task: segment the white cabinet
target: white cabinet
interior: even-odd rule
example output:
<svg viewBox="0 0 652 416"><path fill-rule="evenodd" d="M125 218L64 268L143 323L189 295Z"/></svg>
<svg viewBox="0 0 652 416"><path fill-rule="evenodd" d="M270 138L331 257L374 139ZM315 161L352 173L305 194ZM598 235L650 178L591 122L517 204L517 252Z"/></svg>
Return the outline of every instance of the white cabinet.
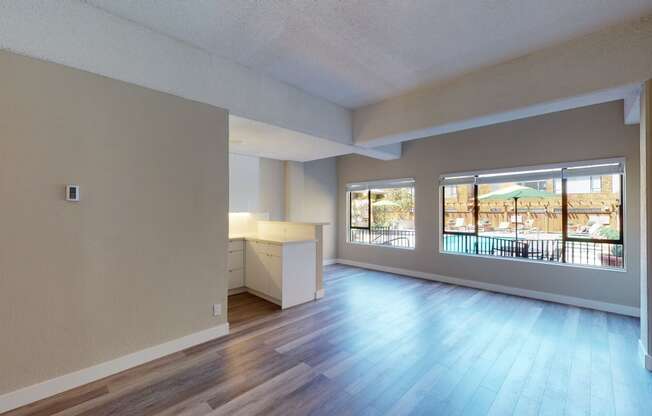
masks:
<svg viewBox="0 0 652 416"><path fill-rule="evenodd" d="M229 242L228 248L229 252L234 251L244 251L244 240L239 238L234 238L236 239L230 239Z"/></svg>
<svg viewBox="0 0 652 416"><path fill-rule="evenodd" d="M268 279L265 264L267 254L263 252L259 244L254 241L246 241L246 253L245 274L245 283L246 287L255 291L262 293L267 293L268 287L267 283Z"/></svg>
<svg viewBox="0 0 652 416"><path fill-rule="evenodd" d="M244 252L242 249L234 251L229 250L227 262L228 264L229 270L235 270L242 269L244 265Z"/></svg>
<svg viewBox="0 0 652 416"><path fill-rule="evenodd" d="M244 242L240 239L234 239L229 241L229 247L227 260L228 276L228 289L234 289L244 287Z"/></svg>
<svg viewBox="0 0 652 416"><path fill-rule="evenodd" d="M237 270L230 270L229 273L228 288L231 289L235 289L239 288L244 287L244 269L239 269Z"/></svg>
<svg viewBox="0 0 652 416"><path fill-rule="evenodd" d="M316 285L316 243L312 241L285 243L276 243L254 240L248 240L246 244L245 257L245 286L257 294L286 308L313 300L315 295Z"/></svg>
<svg viewBox="0 0 652 416"><path fill-rule="evenodd" d="M282 277L283 273L282 266L282 257L274 255L270 253L266 258L266 268L269 274L268 291L269 296L273 298L281 300L282 298Z"/></svg>

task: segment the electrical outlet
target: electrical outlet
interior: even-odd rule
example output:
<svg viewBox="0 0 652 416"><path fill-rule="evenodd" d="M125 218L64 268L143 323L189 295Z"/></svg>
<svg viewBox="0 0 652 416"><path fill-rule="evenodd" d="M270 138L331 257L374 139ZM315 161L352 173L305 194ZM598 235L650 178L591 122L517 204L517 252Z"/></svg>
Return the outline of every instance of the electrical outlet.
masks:
<svg viewBox="0 0 652 416"><path fill-rule="evenodd" d="M221 304L214 304L213 307L213 316L220 316L222 312Z"/></svg>

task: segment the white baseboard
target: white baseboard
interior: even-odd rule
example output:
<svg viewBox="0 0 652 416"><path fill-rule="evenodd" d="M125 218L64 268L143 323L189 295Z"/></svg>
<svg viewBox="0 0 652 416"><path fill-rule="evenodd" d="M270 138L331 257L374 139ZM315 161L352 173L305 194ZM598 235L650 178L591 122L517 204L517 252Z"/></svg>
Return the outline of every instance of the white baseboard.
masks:
<svg viewBox="0 0 652 416"><path fill-rule="evenodd" d="M652 371L652 357L646 350L641 340L639 338L639 354L643 365L647 370Z"/></svg>
<svg viewBox="0 0 652 416"><path fill-rule="evenodd" d="M0 413L8 411L55 395L140 365L202 343L227 335L229 331L228 322L223 324L142 350L90 367L14 391L0 396Z"/></svg>
<svg viewBox="0 0 652 416"><path fill-rule="evenodd" d="M243 287L236 288L230 289L228 291L228 296L239 294L247 292L247 288L243 286Z"/></svg>
<svg viewBox="0 0 652 416"><path fill-rule="evenodd" d="M335 264L336 264L338 259L324 259L322 263L324 267L325 266Z"/></svg>
<svg viewBox="0 0 652 416"><path fill-rule="evenodd" d="M418 271L384 266L360 262L344 259L337 259L337 263L402 275L463 286L470 287L525 297L581 307L636 317L640 317L640 312L639 308L622 305L544 292L488 283L473 280L450 277L441 275Z"/></svg>
<svg viewBox="0 0 652 416"><path fill-rule="evenodd" d="M315 299L320 299L324 297L325 296L325 292L324 288L320 289L315 292Z"/></svg>
<svg viewBox="0 0 652 416"><path fill-rule="evenodd" d="M265 300L269 302L277 305L282 308L282 301L274 298L254 289L248 288L250 287L245 287L246 291L251 294Z"/></svg>

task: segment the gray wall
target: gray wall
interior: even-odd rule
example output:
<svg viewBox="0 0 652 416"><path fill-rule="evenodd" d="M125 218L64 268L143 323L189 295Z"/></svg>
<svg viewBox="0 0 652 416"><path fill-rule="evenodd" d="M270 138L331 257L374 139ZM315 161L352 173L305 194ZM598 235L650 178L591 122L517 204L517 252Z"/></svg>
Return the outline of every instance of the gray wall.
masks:
<svg viewBox="0 0 652 416"><path fill-rule="evenodd" d="M338 258L502 285L636 307L639 305L639 200L639 126L626 126L623 122L623 103L619 101L433 137L404 143L402 159L392 161L381 161L355 155L338 157ZM492 169L614 157L626 157L626 214L625 235L627 272L618 272L547 264L439 254L439 202L435 187L440 174L480 169ZM367 180L401 178L413 176L416 180L416 249L412 251L346 243L346 201L344 188L346 183Z"/></svg>
<svg viewBox="0 0 652 416"><path fill-rule="evenodd" d="M286 162L285 178L286 182L286 220L297 222L325 222L330 223L324 227L324 260L336 259L337 250L337 186L337 162L335 157L307 162Z"/></svg>
<svg viewBox="0 0 652 416"><path fill-rule="evenodd" d="M337 220L337 190L338 186L337 177L337 163L336 158L328 158L304 163L304 217L306 221L325 222L329 223L324 229L324 260L335 259L337 256L337 230L336 226Z"/></svg>
<svg viewBox="0 0 652 416"><path fill-rule="evenodd" d="M260 158L259 183L259 211L269 213L269 220L280 221L285 221L285 167L283 161L264 158Z"/></svg>

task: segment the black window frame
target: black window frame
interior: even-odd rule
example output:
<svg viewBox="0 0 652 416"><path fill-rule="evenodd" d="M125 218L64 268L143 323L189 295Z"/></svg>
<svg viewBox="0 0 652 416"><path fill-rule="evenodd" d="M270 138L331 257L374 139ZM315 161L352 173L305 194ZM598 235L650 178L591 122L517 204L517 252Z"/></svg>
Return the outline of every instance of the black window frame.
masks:
<svg viewBox="0 0 652 416"><path fill-rule="evenodd" d="M565 174L566 168L561 168L561 193L562 237L561 264L576 265L576 263L568 263L566 257L566 242L605 244L621 245L622 249L622 257L623 261L622 268L616 269L625 269L624 219L625 191L625 174L624 170L618 174L620 182L619 191L619 200L620 202L618 210L619 228L619 239L603 239L571 237L568 236L568 202L567 183L568 179ZM441 204L440 213L442 220L440 223L440 230L442 238L446 235L455 235L481 237L479 234L479 217L478 178L480 174L472 175L473 179L473 183L465 183L468 185L473 185L473 203L474 231L463 232L459 231L447 231L444 219L446 214L446 185L441 185ZM478 244L475 245L475 253L459 253L444 251L440 240L441 253L464 254L478 255ZM589 175L589 188L592 188L592 177L598 175ZM555 186L553 182L553 192ZM459 186L457 184L450 186ZM518 215L516 211L514 215ZM548 261L540 261L545 263Z"/></svg>
<svg viewBox="0 0 652 416"><path fill-rule="evenodd" d="M373 218L372 195L374 190L388 189L389 188L411 189L411 193L413 205L412 209L416 227L416 214L415 183L414 178L405 178L403 179L391 179L368 182L348 184L346 191L348 200L347 204L348 214L347 232L346 243L369 245L372 246L412 250L416 249L416 229L412 230L396 230L373 227ZM368 221L366 226L353 225L352 193L362 193L366 192ZM394 245L386 244L378 244L370 241L374 233L381 233L381 235L390 235L394 236L394 240L408 241L408 243L403 245L399 244ZM369 238L369 242L353 240L352 235L352 230L364 230ZM351 190L349 186L357 186ZM360 185L365 185L365 187L356 187Z"/></svg>
<svg viewBox="0 0 652 416"><path fill-rule="evenodd" d="M474 231L446 231L446 225L442 220L442 233L446 234L457 235L473 235L477 236L479 231L479 225L478 192L478 186L474 181L473 186L473 197L474 205L473 209L474 227ZM445 218L446 211L445 210L445 205L446 197L445 186L443 184L441 193L442 201L442 218Z"/></svg>
<svg viewBox="0 0 652 416"><path fill-rule="evenodd" d="M366 227L358 226L353 226L351 205L352 203L352 198L351 194L354 192L360 193L361 191L348 191L349 201L348 210L349 208L349 229L359 229L371 231L372 218L371 217L372 210L371 203L371 188L367 188L367 205L368 203L367 211L368 209L367 225Z"/></svg>

